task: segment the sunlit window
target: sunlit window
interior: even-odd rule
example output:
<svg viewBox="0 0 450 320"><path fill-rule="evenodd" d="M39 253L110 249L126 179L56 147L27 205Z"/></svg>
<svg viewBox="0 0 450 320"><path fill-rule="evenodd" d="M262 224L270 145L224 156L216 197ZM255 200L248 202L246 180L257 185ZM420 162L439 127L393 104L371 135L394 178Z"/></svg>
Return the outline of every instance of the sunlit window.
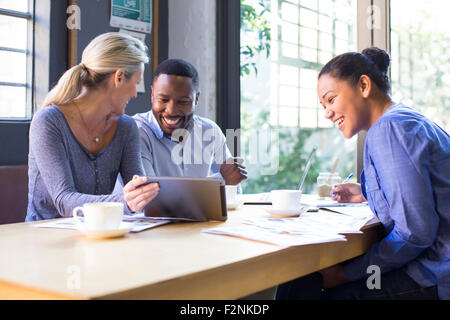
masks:
<svg viewBox="0 0 450 320"><path fill-rule="evenodd" d="M33 21L33 1L29 0L0 0L0 104L0 118L13 119L22 119L31 117L32 69L32 43L33 39L32 35Z"/></svg>
<svg viewBox="0 0 450 320"><path fill-rule="evenodd" d="M450 5L449 1L430 0L425 3L419 0L410 0L405 6L405 1L391 1L391 52L392 62L391 73L393 97L394 101L401 101L417 109L437 123L448 132L450 132L450 40L448 12L450 12Z"/></svg>
<svg viewBox="0 0 450 320"><path fill-rule="evenodd" d="M276 170L266 170L268 165L259 161L255 161L255 154L250 155L253 161L246 162L250 178L242 185L245 193L263 192L279 188L293 188L297 186L309 154L314 145L319 146L316 158L306 179L304 191L311 192L315 187L315 181L320 171L330 171L336 158L340 158L338 173L344 176L355 170L356 137L346 141L330 120L324 119L323 109L319 103L316 90L318 72L325 63L338 54L349 51L356 51L356 0L241 0L241 149L247 157L256 143L261 151L261 142L257 139L262 131L274 131L278 137L278 162Z"/></svg>

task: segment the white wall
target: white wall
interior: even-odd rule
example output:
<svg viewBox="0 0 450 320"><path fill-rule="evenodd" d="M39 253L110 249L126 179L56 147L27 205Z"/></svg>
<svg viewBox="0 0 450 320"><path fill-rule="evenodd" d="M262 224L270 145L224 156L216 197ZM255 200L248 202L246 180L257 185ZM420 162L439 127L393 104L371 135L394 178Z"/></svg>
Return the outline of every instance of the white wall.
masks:
<svg viewBox="0 0 450 320"><path fill-rule="evenodd" d="M169 58L181 58L186 60L193 64L197 69L199 73L200 83L200 99L198 109L194 112L199 115L216 121L216 1L212 0L169 0L168 16L169 50L168 54Z"/></svg>

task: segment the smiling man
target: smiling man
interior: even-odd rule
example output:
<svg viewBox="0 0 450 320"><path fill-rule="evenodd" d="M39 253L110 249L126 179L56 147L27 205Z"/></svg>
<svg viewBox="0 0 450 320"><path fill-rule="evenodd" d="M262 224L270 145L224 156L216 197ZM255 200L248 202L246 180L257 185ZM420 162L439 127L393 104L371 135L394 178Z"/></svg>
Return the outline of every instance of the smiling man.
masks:
<svg viewBox="0 0 450 320"><path fill-rule="evenodd" d="M145 113L136 114L134 118L140 131L142 159L145 171L148 176L208 177L218 177L223 179L227 185L236 185L246 179L247 172L240 159L232 158L231 154L227 147L225 137L217 124L210 120L193 114L200 97L198 72L193 65L183 59L169 59L161 63L154 72L152 87L152 109Z"/></svg>

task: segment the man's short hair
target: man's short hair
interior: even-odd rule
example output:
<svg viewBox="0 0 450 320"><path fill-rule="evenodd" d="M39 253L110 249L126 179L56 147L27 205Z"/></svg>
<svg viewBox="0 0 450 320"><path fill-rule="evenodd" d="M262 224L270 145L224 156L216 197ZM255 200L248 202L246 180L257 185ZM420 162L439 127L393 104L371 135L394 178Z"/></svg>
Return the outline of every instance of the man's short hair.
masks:
<svg viewBox="0 0 450 320"><path fill-rule="evenodd" d="M161 74L181 76L191 78L195 89L197 92L199 89L199 80L198 73L195 67L190 63L182 59L167 59L159 64L156 69L153 75L153 84Z"/></svg>

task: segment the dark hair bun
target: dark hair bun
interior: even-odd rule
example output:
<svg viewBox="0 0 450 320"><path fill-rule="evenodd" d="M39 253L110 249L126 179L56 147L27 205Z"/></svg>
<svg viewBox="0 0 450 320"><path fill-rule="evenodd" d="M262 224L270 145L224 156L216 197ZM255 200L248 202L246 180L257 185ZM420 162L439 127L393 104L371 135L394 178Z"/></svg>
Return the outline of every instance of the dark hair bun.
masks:
<svg viewBox="0 0 450 320"><path fill-rule="evenodd" d="M372 60L382 73L387 73L390 63L390 58L389 54L385 51L377 47L370 47L370 48L363 49L362 54Z"/></svg>

